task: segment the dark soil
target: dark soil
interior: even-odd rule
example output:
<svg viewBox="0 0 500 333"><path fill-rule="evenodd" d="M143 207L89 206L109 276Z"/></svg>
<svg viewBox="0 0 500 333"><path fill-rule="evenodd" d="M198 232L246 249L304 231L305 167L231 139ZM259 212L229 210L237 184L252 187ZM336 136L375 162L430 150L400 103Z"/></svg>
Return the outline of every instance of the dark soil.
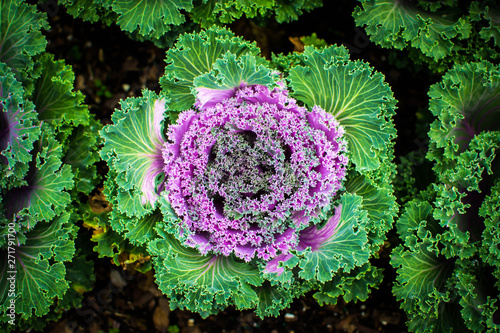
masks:
<svg viewBox="0 0 500 333"><path fill-rule="evenodd" d="M367 301L345 304L341 299L337 305L319 306L311 293L296 300L279 317L260 319L251 311L240 311L230 308L219 314L203 319L197 314L181 310L170 311L167 300L155 286L152 272L145 274L115 266L109 259L100 259L94 256L96 281L93 291L85 293L81 308L65 312L60 321L47 325L46 332L187 332L360 332L364 333L381 332L406 332L405 317L391 291L395 272L389 264L389 253L397 242L397 236L392 231L387 244L374 264L385 269L385 279L378 289L374 290ZM116 26L107 27L99 23L92 24L70 17L61 6L55 15L50 11L49 20L51 29L45 33L48 41L47 51L55 54L56 59L63 59L72 66L76 76L75 87L83 92L92 114L104 124L111 123L111 115L121 99L132 96L140 96L143 88L159 91L158 78L163 74L165 50L157 48L151 42L139 42L132 40ZM355 5L354 1L325 1L325 7L304 15L297 22L286 24L271 22L262 27L243 18L230 26L234 32L250 40L255 40L268 58L272 53L289 52L301 46L294 37L309 35L314 32L331 44L343 44L349 48L353 58L368 61L375 69L384 73L398 100L398 113L395 119L399 134L396 149L397 157L419 147L415 132L416 113L426 109L427 89L435 78L423 71L417 72L409 68L401 69L388 63L388 51L379 48L369 41L361 28L356 28L351 14ZM107 171L103 165L102 174Z"/></svg>

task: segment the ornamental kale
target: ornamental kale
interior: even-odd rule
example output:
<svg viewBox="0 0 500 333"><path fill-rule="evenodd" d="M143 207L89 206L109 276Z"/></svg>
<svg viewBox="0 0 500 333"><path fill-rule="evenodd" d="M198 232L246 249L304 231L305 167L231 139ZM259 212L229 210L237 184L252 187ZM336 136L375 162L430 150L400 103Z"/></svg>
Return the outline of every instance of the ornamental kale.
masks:
<svg viewBox="0 0 500 333"><path fill-rule="evenodd" d="M307 227L330 202L342 185L348 160L346 154L346 142L342 138L343 130L331 115L317 106L311 113L297 105L295 100L288 97L286 91L276 88L272 90L262 85L241 86L234 90L212 92L208 89L198 89L197 112L190 110L180 114L177 125L170 126L168 138L173 142L166 145L163 153L165 162L164 171L167 176L166 188L169 200L176 214L182 221L180 228L186 245L197 248L202 254L213 253L227 256L232 253L248 262L255 257L266 260L273 258L280 252L289 253L299 242L299 231Z"/></svg>
<svg viewBox="0 0 500 333"><path fill-rule="evenodd" d="M215 24L219 25L228 24L243 17L252 18L258 18L268 20L272 18L280 23L294 21L304 12L321 6L322 0L262 0L256 1L234 0L210 0L206 1L180 0L149 1L143 0L136 1L124 0L57 0L59 4L64 5L72 16L81 18L86 21L94 22L101 21L108 25L115 23L124 31L131 33L134 38L141 40L150 40L163 47L172 45L181 32L192 31L197 27L207 28ZM45 0L39 0L40 4L45 4Z"/></svg>
<svg viewBox="0 0 500 333"><path fill-rule="evenodd" d="M406 49L410 57L417 63L427 62L430 68L442 73L457 63L486 60L498 60L500 48L500 36L499 13L497 2L489 0L483 1L461 1L459 5L457 0L434 1L423 0L415 1L383 0L359 0L361 7L356 7L353 16L358 26L366 26L366 31L372 41L383 47L401 50Z"/></svg>
<svg viewBox="0 0 500 333"><path fill-rule="evenodd" d="M319 303L335 303L341 295L346 300L366 300L370 289L381 282L381 270L371 265L390 228L397 208L390 183L395 171L392 161L394 98L383 77L361 61L350 61L346 48L334 46L321 49L308 47L281 73L259 55L259 49L225 29L212 28L196 34L183 34L174 48L168 49L166 73L160 80L162 90L160 94L145 90L142 97L125 99L112 118L114 124L106 126L100 133L106 142L100 154L110 167L105 192L113 207L97 249L114 239L113 244L124 246L116 235L120 234L133 246L146 248L152 260L159 289L169 296L171 308L189 309L206 316L233 304L240 309L254 308L259 316L276 315L295 298L313 289Z"/></svg>
<svg viewBox="0 0 500 333"><path fill-rule="evenodd" d="M500 166L498 154L500 147L500 67L485 61L456 66L443 77L442 81L432 86L429 92L431 113L437 118L431 125L429 133L430 142L427 160L432 161L436 180L405 205L404 211L395 225L403 243L393 250L391 262L398 270L394 293L408 315L410 330L416 332L472 332L495 331L500 328L498 321L500 286L499 234L500 210Z"/></svg>
<svg viewBox="0 0 500 333"><path fill-rule="evenodd" d="M0 174L0 253L1 257L0 276L0 330L5 331L23 327L42 328L46 321L57 319L65 309L72 307L81 300L83 292L89 289L91 282L77 277L76 271L83 267L87 269L85 276L92 277L92 268L88 266L83 250L74 248L77 235L76 216L72 207L81 192L87 194L95 187L97 177L93 164L97 159L97 122L91 119L87 106L83 104L83 95L73 89L74 75L70 67L61 60L55 61L52 55L43 52L46 42L39 29L47 26L44 15L36 11L36 7L19 1L3 1L0 8L0 35L2 39L0 46ZM75 268L74 263L79 263L81 267Z"/></svg>

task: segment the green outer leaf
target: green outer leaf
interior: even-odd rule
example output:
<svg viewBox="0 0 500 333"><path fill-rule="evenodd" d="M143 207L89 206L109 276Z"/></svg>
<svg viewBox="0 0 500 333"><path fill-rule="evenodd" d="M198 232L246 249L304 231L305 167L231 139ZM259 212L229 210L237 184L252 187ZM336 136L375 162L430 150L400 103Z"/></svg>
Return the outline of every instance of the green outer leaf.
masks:
<svg viewBox="0 0 500 333"><path fill-rule="evenodd" d="M445 283L454 268L454 261L445 258L439 255L435 243L431 240L426 238L413 250L406 250L400 245L393 250L391 258L391 265L397 268L398 275L396 279L396 283L393 288L393 292L398 300L404 300L400 307L409 313L419 315L429 320L428 327L435 325L435 320L439 314L439 303L449 301L449 294L444 291Z"/></svg>
<svg viewBox="0 0 500 333"><path fill-rule="evenodd" d="M113 229L121 234L134 245L142 245L155 238L156 234L154 228L158 222L163 221L163 216L158 208L152 214L139 218L129 218L126 216L115 211L111 214L111 218L110 222Z"/></svg>
<svg viewBox="0 0 500 333"><path fill-rule="evenodd" d="M277 286L272 286L268 283L264 283L263 285L256 288L256 292L259 298L259 302L257 306L255 311L258 316L262 318L269 316L278 316L280 313L280 311L288 307L292 302L294 298L298 295L298 290L295 285L289 286L285 286L281 285Z"/></svg>
<svg viewBox="0 0 500 333"><path fill-rule="evenodd" d="M67 12L69 14L76 18L80 18L84 21L88 21L92 23L100 21L108 25L108 27L112 23L116 22L118 15L111 10L111 5L114 0L58 0L58 5L63 5Z"/></svg>
<svg viewBox="0 0 500 333"><path fill-rule="evenodd" d="M317 105L335 116L344 129L348 144L351 159L354 163L357 171L375 170L385 162L388 150L392 150L391 140L397 135L392 122L396 102L391 91L382 74L375 71L365 63L360 61L350 61L347 50L343 47L332 46L321 50L310 47L306 47L300 58L305 65L293 67L288 78L291 82L293 89L293 97L302 101L310 107Z"/></svg>
<svg viewBox="0 0 500 333"><path fill-rule="evenodd" d="M435 315L431 316L427 313L418 312L408 313L408 319L407 323L408 329L411 332L441 333L458 332L467 332L467 328L464 323L460 313L460 306L454 302L450 302L453 300L453 295L451 298L447 296L437 295L432 294L431 297L433 302L433 306L437 308L436 313L438 313L437 318Z"/></svg>
<svg viewBox="0 0 500 333"><path fill-rule="evenodd" d="M441 171L438 178L442 183L456 187L461 190L474 191L481 192L480 186L480 182L492 175L500 176L500 164L495 163L497 153L500 149L500 131L484 131L474 136L469 143L467 150L458 155L453 163L449 165L449 170Z"/></svg>
<svg viewBox="0 0 500 333"><path fill-rule="evenodd" d="M61 298L70 287L65 279L66 271L63 261L71 260L75 251L73 239L76 231L74 226L68 223L70 213L64 213L48 223L40 224L26 234L27 240L24 245L14 247L16 259L15 277L16 285L16 313L24 319L31 317L33 309L36 316L41 316L47 313L51 304L53 304L55 297ZM5 291L9 288L7 279L3 278L0 282L0 312L4 313L8 304L9 300ZM12 271L5 263L0 269L3 277L12 276L6 272ZM7 252L1 251L2 258L7 258Z"/></svg>
<svg viewBox="0 0 500 333"><path fill-rule="evenodd" d="M255 1L243 0L206 0L202 2L198 2L191 12L191 18L202 26L202 28L207 28L213 24L221 25L230 23L244 16L248 18L253 18L259 16L269 17L274 12L276 19L279 23L288 22L295 20L305 11L321 6L321 0L259 0Z"/></svg>
<svg viewBox="0 0 500 333"><path fill-rule="evenodd" d="M383 278L382 269L375 267L368 263L353 269L347 274L338 274L333 277L333 280L321 285L319 291L313 295L320 305L327 304L336 304L338 296L342 296L346 302L357 301L365 301L368 297L371 289L377 286L381 283Z"/></svg>
<svg viewBox="0 0 500 333"><path fill-rule="evenodd" d="M37 11L36 6L27 4L20 0L6 0L1 2L0 7L0 61L6 63L17 74L22 71L29 71L33 66L33 62L32 57L44 51L47 42L40 30L49 28L46 19L46 14Z"/></svg>
<svg viewBox="0 0 500 333"><path fill-rule="evenodd" d="M301 14L305 11L309 11L315 8L318 8L322 6L322 0L276 0L275 10L277 23L289 22L297 20Z"/></svg>
<svg viewBox="0 0 500 333"><path fill-rule="evenodd" d="M62 153L62 145L53 138L53 133L48 124L43 124L42 129L42 136L39 142L42 146L34 159L34 164L31 168L28 180L28 185L13 189L6 196L6 207L9 212L8 217L12 213L16 213L24 209L29 213L29 218L34 220L34 224L37 221L49 221L57 215L61 214L66 208L71 201L70 195L67 191L71 190L74 185L73 176L70 165L62 165L61 157Z"/></svg>
<svg viewBox="0 0 500 333"><path fill-rule="evenodd" d="M429 202L417 200L413 200L405 205L404 211L397 221L396 226L398 233L403 241L405 246L415 251L419 250L413 247L415 245L414 239L414 235L421 239L435 237L443 231L436 220L433 217L433 207Z"/></svg>
<svg viewBox="0 0 500 333"><path fill-rule="evenodd" d="M376 1L362 0L363 9L357 6L353 14L357 26L366 25L366 33L370 36L370 40L386 48L404 49L408 45L421 49L422 53L437 60L449 55L453 48L454 44L453 38L458 37L462 39L467 39L471 31L471 26L468 18L449 19L454 16L449 10L446 18L438 14L427 13L410 2L393 0L384 0Z"/></svg>
<svg viewBox="0 0 500 333"><path fill-rule="evenodd" d="M64 154L63 163L71 165L76 184L74 189L87 195L100 183L100 178L97 174L95 163L101 161L98 150L102 140L99 135L99 130L103 129L99 121L91 118L88 126L80 125L72 130L71 134L66 141Z"/></svg>
<svg viewBox="0 0 500 333"><path fill-rule="evenodd" d="M500 13L495 3L486 1L482 1L481 4L477 1L472 1L470 9L470 15L472 20L480 21L482 16L486 21L487 19L489 26L481 28L480 35L486 42L489 42L492 37L496 46L500 46L500 28L499 19ZM491 6L487 5L490 4Z"/></svg>
<svg viewBox="0 0 500 333"><path fill-rule="evenodd" d="M6 137L0 137L0 144L6 144L6 147L0 147L5 149L0 152L0 172L4 172L5 178L3 176L0 185L13 175L18 179L22 179L28 170L28 164L32 158L30 152L33 148L33 142L39 138L40 132L40 126L32 103L27 101L23 104L23 97L24 91L21 85L15 78L13 74L6 64L0 63L0 122L2 132L6 129L2 126L11 126L9 131L2 133Z"/></svg>
<svg viewBox="0 0 500 333"><path fill-rule="evenodd" d="M153 257L156 273L156 280L160 290L171 298L170 304L172 308L177 308L198 312L204 317L232 304L241 309L255 307L259 299L253 287L262 285L262 281L258 269L233 257L217 256L213 255L203 256L197 250L183 246L180 242L171 235L165 233L158 227L157 231L163 237L148 244L148 251Z"/></svg>
<svg viewBox="0 0 500 333"><path fill-rule="evenodd" d="M212 90L228 90L238 88L243 83L247 85L260 84L271 88L275 85L278 78L277 72L273 71L262 65L257 66L256 57L250 54L243 55L237 59L235 54L228 52L222 57L216 60L211 72L199 76L194 79L194 85L197 92L207 89Z"/></svg>
<svg viewBox="0 0 500 333"><path fill-rule="evenodd" d="M130 0L113 0L112 10L119 14L117 23L124 31L132 32L139 27L139 33L144 36L152 35L155 38L159 38L165 34L170 29L169 25L179 25L185 22L185 18L181 10L189 11L193 8L192 4L192 0L142 0L138 1Z"/></svg>
<svg viewBox="0 0 500 333"><path fill-rule="evenodd" d="M164 142L162 127L166 105L165 99L161 99L153 92L145 90L142 98L129 98L121 102L121 110L116 110L111 118L115 125L107 125L100 133L105 140L104 146L100 153L102 158L107 162L109 166L117 172L116 182L121 189L118 193L119 197L116 208L130 217L134 216L141 217L153 211L157 201L156 186L156 178L163 173L163 159L161 149Z"/></svg>
<svg viewBox="0 0 500 333"><path fill-rule="evenodd" d="M315 279L322 283L331 280L333 276L341 270L347 273L357 266L361 266L367 262L371 254L365 229L367 221L367 212L360 209L362 201L362 197L354 194L344 193L341 198L341 205L340 220L335 228L335 232L324 242L320 244L318 249L314 250L306 250L303 256L305 257L299 261L300 272L299 277L305 280Z"/></svg>
<svg viewBox="0 0 500 333"><path fill-rule="evenodd" d="M85 259L87 256L83 254L76 254L72 261L65 264L66 268L66 280L69 282L70 288L65 294L63 298L58 302L57 309L53 312L62 312L62 310L69 310L72 308L77 308L81 307L84 293L90 291L91 291L96 279L94 273L94 261Z"/></svg>
<svg viewBox="0 0 500 333"><path fill-rule="evenodd" d="M205 1L197 3L191 14L194 21L200 24L204 29L214 24L221 25L230 23L240 18L244 15L248 18L253 18L259 14L264 15L273 10L275 6L275 0L257 0L253 1L245 0L205 0Z"/></svg>
<svg viewBox="0 0 500 333"><path fill-rule="evenodd" d="M75 76L70 66L66 65L63 60L55 61L53 55L49 54L45 54L38 59L38 61L42 68L40 77L35 82L35 88L30 99L34 102L37 111L39 115L39 119L50 123L60 130L62 124L70 124L75 127L79 125L89 125L89 120L90 116L87 105L83 104L84 98L83 94L79 91L73 91Z"/></svg>
<svg viewBox="0 0 500 333"><path fill-rule="evenodd" d="M434 218L440 221L441 225L449 228L450 232L445 235L450 244L442 254L450 256L458 255L462 258L470 257L476 253L475 243L480 241L484 229L483 222L477 213L483 199L482 191L492 185L491 178L500 176L500 165L496 158L496 151L500 149L500 131L492 131L479 133L472 139L467 150L458 156L453 167L443 172L439 176L441 183L434 185L437 195L435 202L436 208L433 213Z"/></svg>
<svg viewBox="0 0 500 333"><path fill-rule="evenodd" d="M119 234L113 230L109 227L104 226L100 232L94 234L91 238L92 242L97 242L97 245L94 246L93 250L99 254L99 258L108 257L112 258L121 253L126 244L126 240Z"/></svg>
<svg viewBox="0 0 500 333"><path fill-rule="evenodd" d="M462 65L457 65L447 72L442 81L431 86L429 93L430 100L429 107L432 113L438 118L432 123L429 133L431 143L427 157L441 163L448 163L467 148L473 136L485 130L500 130L500 97L500 67L484 61L479 63L470 63ZM439 174L441 170L437 170Z"/></svg>
<svg viewBox="0 0 500 333"><path fill-rule="evenodd" d="M260 53L260 49L253 43L248 42L239 37L235 37L233 33L229 30L224 28L213 27L196 34L185 34L180 36L178 41L175 46L167 51L166 58L167 65L165 69L165 75L160 78L160 82L163 92L172 99L169 105L169 109L175 111L182 111L192 108L195 101L195 97L192 93L194 79L198 76L210 72L217 59L222 57L225 53L229 51L237 57L239 57L244 54L250 54L256 56ZM257 65L262 64L265 60L257 56L256 61Z"/></svg>
<svg viewBox="0 0 500 333"><path fill-rule="evenodd" d="M487 296L491 291L491 286L484 283L479 283L479 279L485 279L483 268L478 267L479 263L477 260L459 260L457 263L457 267L455 270L454 280L457 292L460 296L459 303L462 307L461 313L467 327L475 332L484 332L487 317L484 317L480 307L486 304L489 300L487 302ZM483 275L480 277L478 273L483 271ZM493 317L493 313L488 313L489 317Z"/></svg>
<svg viewBox="0 0 500 333"><path fill-rule="evenodd" d="M480 251L481 257L483 261L491 265L495 270L498 279L497 286L500 290L500 250L499 252L500 244L500 178L497 178L495 184L491 187L491 191L490 195L485 197L479 210L479 215L484 218L485 229L482 235L482 245Z"/></svg>
<svg viewBox="0 0 500 333"><path fill-rule="evenodd" d="M398 206L396 203L396 199L393 194L393 190L391 186L387 184L376 184L368 178L353 172L346 178L348 179L345 185L346 189L349 193L356 194L363 198L361 206L368 214L369 221L365 227L368 232L368 238L373 251L376 252L386 239L386 235L391 228L393 222L398 210Z"/></svg>

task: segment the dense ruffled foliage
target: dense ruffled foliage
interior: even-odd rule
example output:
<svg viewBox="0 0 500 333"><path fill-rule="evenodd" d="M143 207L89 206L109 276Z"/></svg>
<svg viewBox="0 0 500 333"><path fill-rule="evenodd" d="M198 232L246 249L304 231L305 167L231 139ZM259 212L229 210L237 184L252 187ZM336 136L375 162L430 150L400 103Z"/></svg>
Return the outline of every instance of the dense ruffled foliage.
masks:
<svg viewBox="0 0 500 333"><path fill-rule="evenodd" d="M356 24L365 28L374 44L406 52L398 55L445 75L428 91L430 124L425 124L428 143L393 163L396 133L393 123L396 101L383 75L361 60L351 60L346 48L328 44L315 34L295 39L302 52L263 58L260 48L220 26L244 18L282 23L298 19L302 13L321 6L321 0L202 0L131 1L127 0L58 0L69 14L87 21L115 24L134 38L167 46L165 70L156 93L145 89L142 96L123 99L104 129L90 114L82 93L74 90L75 75L69 66L45 52L47 42L41 31L49 27L45 18L61 9L54 1L39 1L39 8L21 0L7 0L0 3L0 331L42 329L48 321L59 319L65 310L80 307L83 292L90 290L94 281L88 234L80 231L78 225L93 229L94 251L118 265L143 272L154 269L157 286L169 299L170 307L198 312L204 317L229 307L254 310L259 317L276 316L298 297L310 292L320 304L365 300L383 280L379 257L391 251L390 262L396 272L392 291L406 313L410 332L495 332L500 330L500 103L500 12L495 1L360 0L353 14ZM104 184L97 174L95 163L104 160L109 168ZM396 217L394 240L386 239ZM398 52L390 51L387 58L397 58ZM404 207L397 219L398 204Z"/></svg>
<svg viewBox="0 0 500 333"><path fill-rule="evenodd" d="M497 231L500 219L497 208L499 173L498 149L500 145L499 99L500 79L498 66L486 60L498 63L499 45L498 7L494 1L479 1L459 2L454 0L434 2L428 1L363 1L353 14L358 26L364 26L372 41L384 47L405 50L416 63L427 62L432 70L442 72L448 70L440 82L433 85L429 91L429 108L435 119L428 129L428 148L413 152L400 158L396 188L399 201L404 204L404 209L396 224L402 243L392 251L391 264L398 269L394 293L408 315L409 330L417 332L472 332L496 331L500 328L498 299L500 287L497 257L499 245Z"/></svg>
<svg viewBox="0 0 500 333"><path fill-rule="evenodd" d="M150 40L163 47L171 47L181 32L192 31L197 27L207 28L215 24L219 25L228 24L243 17L268 19L273 18L280 23L294 21L305 11L309 11L322 5L322 0L262 0L256 1L234 0L206 0L202 1L184 0L166 0L153 2L145 0L136 1L126 0L57 0L59 4L65 6L69 14L87 21L94 22L101 21L106 24L116 23L122 30L130 33L134 38ZM39 0L42 5L46 2Z"/></svg>
<svg viewBox="0 0 500 333"><path fill-rule="evenodd" d="M43 53L46 42L39 29L47 26L44 15L36 11L36 7L17 1L3 1L0 10L1 27L0 64L0 189L0 268L2 279L0 283L0 330L7 331L21 327L42 328L48 320L56 320L66 308L74 307L81 299L83 292L91 287L92 269L86 264L88 281L80 278L75 272L81 269L72 263L86 263L84 249L75 250L75 241L77 237L76 216L72 206L78 198L79 193L87 194L94 188L97 179L94 164L98 159L97 148L97 132L99 124L91 118L80 92L73 90L74 75L70 67L65 65L63 61L55 61L52 55Z"/></svg>
<svg viewBox="0 0 500 333"><path fill-rule="evenodd" d="M500 161L497 155L500 147L500 67L487 62L480 62L456 66L443 77L442 81L432 86L429 92L430 100L430 110L437 119L431 124L429 135L430 141L427 159L433 163L434 181L426 184L427 189L419 193L405 205L404 211L395 225L403 243L393 250L391 262L398 270L397 282L394 288L395 296L402 301L401 307L408 313L410 330L416 332L468 332L491 332L500 329L499 315L500 273L498 262L500 241L498 234L500 215L498 208L500 176Z"/></svg>
<svg viewBox="0 0 500 333"><path fill-rule="evenodd" d="M499 13L496 1L465 1L460 3L456 0L437 1L359 0L361 5L356 8L353 15L357 25L365 27L370 40L383 47L401 50L405 49L409 52L409 56L417 63L425 62L435 71L443 72L457 63L486 60L498 60L499 48Z"/></svg>
<svg viewBox="0 0 500 333"><path fill-rule="evenodd" d="M165 74L160 80L162 92L158 95L145 89L143 97L124 100L112 116L113 123L100 132L105 141L101 155L111 168L105 184L105 193L113 207L97 248L119 234L113 243L122 248L126 242L137 249L146 246L153 263L159 288L169 297L171 307L192 310L207 316L233 304L240 309L254 308L259 316L276 315L295 298L311 290L316 290L315 297L322 303L334 303L341 295L347 300L366 300L370 289L381 282L381 270L371 265L369 260L376 256L397 210L390 183L395 171L392 161L392 150L395 133L391 118L394 112L395 101L382 75L360 61L350 61L346 48L334 46L323 49L307 48L303 54L297 54L298 62L281 73L271 69L273 65L259 56L259 49L225 29L213 28L195 34L182 35L174 48L168 50Z"/></svg>
<svg viewBox="0 0 500 333"><path fill-rule="evenodd" d="M345 154L346 144L342 139L342 130L332 116L317 108L310 112L296 105L295 100L287 97L287 92L276 88L272 91L261 85L252 85L222 94L218 91L198 91L204 97L199 103L198 112L191 110L181 113L177 124L170 126L168 138L173 142L167 145L163 151L165 167L164 171L168 178L165 187L168 192L168 199L177 215L183 222L180 227L187 245L197 248L202 254L215 253L227 256L232 253L248 262L255 256L261 259L270 259L280 252L286 253L295 248L299 239L297 233L309 224L336 194L342 185L348 160Z"/></svg>

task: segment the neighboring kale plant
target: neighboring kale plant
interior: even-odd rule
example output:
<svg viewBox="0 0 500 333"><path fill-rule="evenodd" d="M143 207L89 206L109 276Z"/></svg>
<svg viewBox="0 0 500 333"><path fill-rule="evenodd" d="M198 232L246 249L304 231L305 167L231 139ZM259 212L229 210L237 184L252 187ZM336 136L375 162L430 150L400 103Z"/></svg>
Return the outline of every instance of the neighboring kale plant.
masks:
<svg viewBox="0 0 500 333"><path fill-rule="evenodd" d="M455 66L437 83L430 88L430 110L437 119L431 125L429 133L430 144L427 159L434 164L435 181L427 186L427 190L414 194L415 198L407 203L396 225L402 244L393 250L391 264L398 269L394 293L409 317L408 325L411 332L494 332L500 329L500 159L500 67L485 61ZM414 175L401 174L406 179Z"/></svg>
<svg viewBox="0 0 500 333"><path fill-rule="evenodd" d="M311 290L320 303L335 303L340 296L346 301L366 300L371 288L378 285L382 278L382 270L371 265L370 259L376 257L392 224L397 208L390 184L394 175L393 152L394 127L392 121L396 102L383 76L361 61L351 61L345 48L336 46L320 49L306 47L304 53L295 55L296 62L279 73L273 68L273 64L260 57L258 47L221 28L212 28L196 34L184 34L167 53L165 75L160 79L161 95L145 90L142 97L125 99L112 116L113 123L100 132L105 141L101 155L110 168L104 191L113 208L103 230L110 236L100 236L98 250L102 244L120 245L119 234L136 247L146 247L152 260L159 289L169 296L171 307L191 310L207 316L234 304L238 309L255 309L259 316L277 315L297 297Z"/></svg>
<svg viewBox="0 0 500 333"><path fill-rule="evenodd" d="M296 20L305 11L309 11L322 5L322 0L267 0L255 1L233 0L206 0L202 1L184 0L168 0L151 2L146 0L133 1L115 0L57 0L59 4L65 6L68 12L75 17L79 17L86 21L95 22L99 20L109 25L115 23L124 31L131 33L136 38L150 40L164 47L170 46L182 32L191 31L200 26L206 28L214 24L222 25L231 23L241 17L254 18L274 18L280 23ZM45 4L46 0L40 0L40 4Z"/></svg>
<svg viewBox="0 0 500 333"><path fill-rule="evenodd" d="M98 160L97 147L98 123L92 120L87 107L83 103L83 95L73 89L74 73L63 61L55 61L52 55L43 53L46 41L38 29L47 26L43 14L37 12L35 6L25 4L20 1L3 1L0 8L0 35L2 39L0 50L0 169L2 175L0 182L0 268L2 279L0 283L0 330L4 331L18 328L40 328L49 320L57 319L64 309L76 306L81 298L81 293L91 287L92 264L86 261L81 248L76 251L74 243L77 236L76 216L71 206L80 193L88 194L94 187L96 182L94 162ZM86 281L82 276L89 277Z"/></svg>
<svg viewBox="0 0 500 333"><path fill-rule="evenodd" d="M429 65L432 70L443 72L457 62L464 63L468 61L497 60L500 49L500 12L495 1L490 0L482 1L467 1L463 3L456 0L435 1L421 0L417 1L381 0L359 0L362 6L356 8L353 15L358 26L365 26L371 41L386 48L392 48L400 50L407 49L412 59L418 63L423 61Z"/></svg>

